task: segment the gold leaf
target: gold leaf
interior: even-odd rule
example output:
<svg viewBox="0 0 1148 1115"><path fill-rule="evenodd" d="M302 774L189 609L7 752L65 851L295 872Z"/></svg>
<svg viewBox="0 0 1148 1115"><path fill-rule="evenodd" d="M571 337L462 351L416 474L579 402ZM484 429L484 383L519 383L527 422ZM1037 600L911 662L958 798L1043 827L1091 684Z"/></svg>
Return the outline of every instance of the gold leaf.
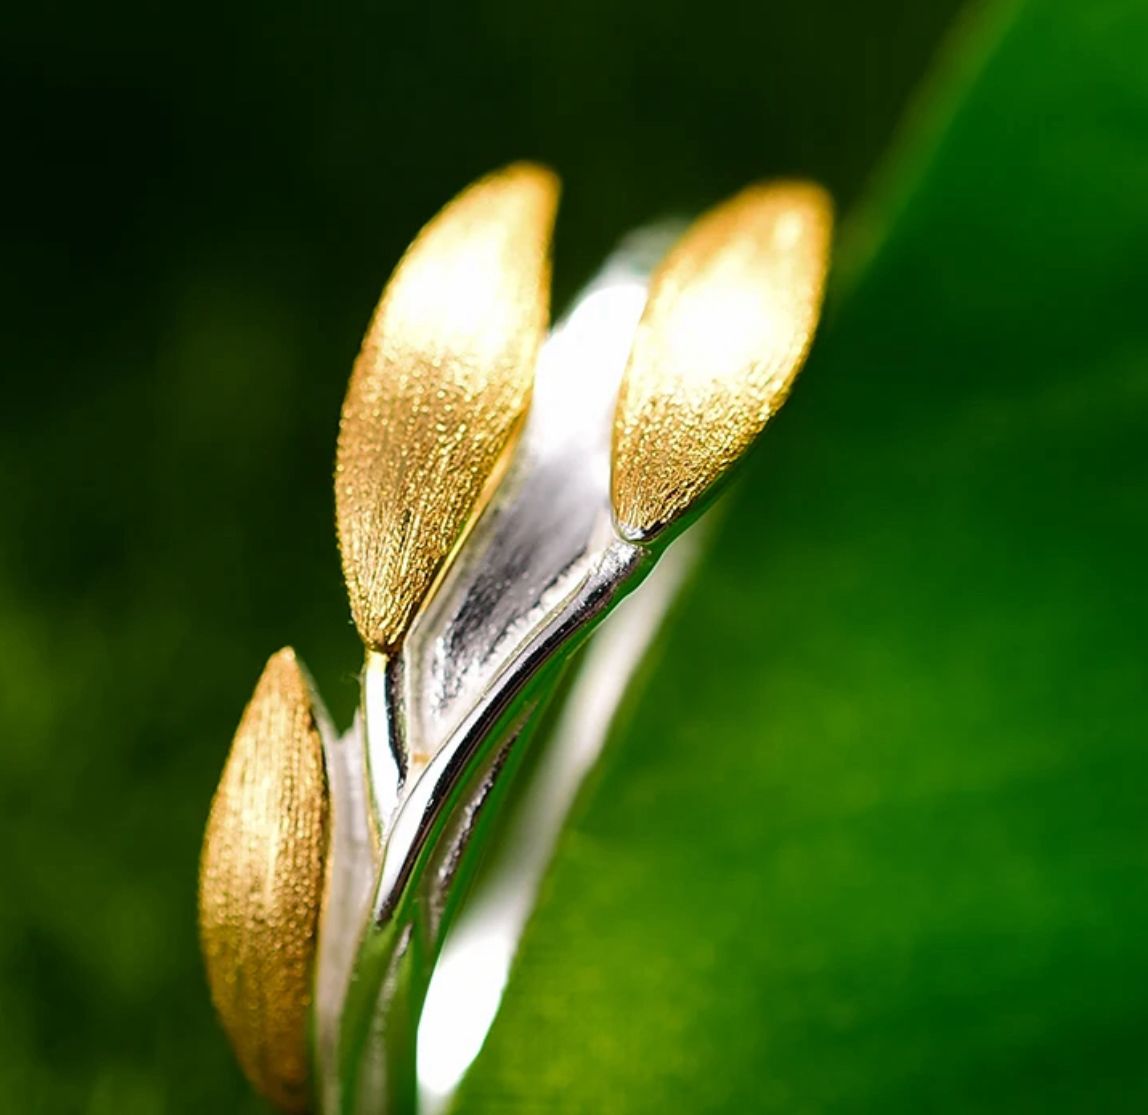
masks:
<svg viewBox="0 0 1148 1115"><path fill-rule="evenodd" d="M402 258L385 290L354 368L342 413L336 464L336 503L338 535L353 616L362 639L372 649L393 652L496 482L528 406L537 351L547 328L549 308L549 244L557 200L558 180L547 169L518 163L475 183L448 205L422 231Z"/></svg>
<svg viewBox="0 0 1148 1115"><path fill-rule="evenodd" d="M291 648L270 658L238 729L211 808L202 851L199 888L200 933L212 998L241 1065L254 1087L284 1111L303 1112L310 1106L308 1032L318 925L324 886L330 806L320 736L308 682Z"/></svg>
<svg viewBox="0 0 1148 1115"><path fill-rule="evenodd" d="M613 435L612 501L618 529L631 541L648 540L682 516L747 450L784 400L809 348L820 310L832 229L832 206L826 193L813 184L786 182L751 187L694 222L656 270L619 395Z"/></svg>

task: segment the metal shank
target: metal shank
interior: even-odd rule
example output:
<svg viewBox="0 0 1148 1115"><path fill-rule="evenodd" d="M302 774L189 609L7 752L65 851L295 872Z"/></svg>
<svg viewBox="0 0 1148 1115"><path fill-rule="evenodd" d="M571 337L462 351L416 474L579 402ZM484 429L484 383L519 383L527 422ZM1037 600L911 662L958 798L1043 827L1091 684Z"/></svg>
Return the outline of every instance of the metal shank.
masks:
<svg viewBox="0 0 1148 1115"><path fill-rule="evenodd" d="M667 230L633 237L548 339L540 357L534 399L518 448L498 491L424 613L416 620L399 655L369 657L363 680L363 712L348 743L365 753L372 818L381 856L370 912L353 964L319 966L320 998L343 1004L325 1017L342 1019L337 1035L319 1033L320 1049L336 1052L320 1060L321 1090L325 1109L373 1115L414 1109L414 1033L434 962L463 888L484 805L509 779L538 712L571 653L622 596L642 581L655 554L617 536L609 502L609 448L614 399L646 293L645 275L670 238ZM333 912L330 917L363 918L362 907Z"/></svg>

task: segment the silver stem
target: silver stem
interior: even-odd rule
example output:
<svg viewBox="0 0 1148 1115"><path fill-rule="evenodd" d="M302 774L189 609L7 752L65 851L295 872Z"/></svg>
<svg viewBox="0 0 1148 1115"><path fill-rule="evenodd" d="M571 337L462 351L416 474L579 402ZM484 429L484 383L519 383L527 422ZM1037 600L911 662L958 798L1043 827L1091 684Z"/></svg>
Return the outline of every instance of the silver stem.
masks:
<svg viewBox="0 0 1148 1115"><path fill-rule="evenodd" d="M415 1109L415 1037L427 987L481 838L481 810L507 783L528 738L531 719L551 695L563 666L587 635L649 572L657 553L619 538L612 521L609 496L609 449L614 398L645 297L645 267L664 250L671 231L643 235L619 254L547 341L541 356L532 408L505 480L396 656L369 655L363 675L362 715L355 739L365 767L378 862L368 920L363 928L361 904L334 905L328 916L341 940L356 935L359 943L349 980L341 956L320 955L317 1016L324 1108L352 1115L394 1115Z"/></svg>
<svg viewBox="0 0 1148 1115"><path fill-rule="evenodd" d="M639 589L610 614L588 648L550 735L534 744L546 748L527 785L521 787L516 808L490 862L484 866L481 884L468 898L434 968L419 1029L418 1067L421 1115L440 1115L481 1046L498 1010L510 966L556 840L582 782L599 755L628 682L653 639L697 552L695 533L674 545Z"/></svg>

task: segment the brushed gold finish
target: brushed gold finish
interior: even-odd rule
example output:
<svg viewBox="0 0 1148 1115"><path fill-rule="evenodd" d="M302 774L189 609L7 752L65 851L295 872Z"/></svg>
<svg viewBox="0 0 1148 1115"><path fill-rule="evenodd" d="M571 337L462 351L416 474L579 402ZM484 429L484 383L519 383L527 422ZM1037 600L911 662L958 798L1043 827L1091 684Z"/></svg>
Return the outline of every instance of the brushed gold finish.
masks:
<svg viewBox="0 0 1148 1115"><path fill-rule="evenodd" d="M814 185L796 181L752 186L694 222L656 270L619 395L614 423L611 488L615 519L621 533L632 541L649 540L682 516L749 447L785 399L811 343L821 305L831 237L833 207L826 192Z"/></svg>
<svg viewBox="0 0 1148 1115"><path fill-rule="evenodd" d="M550 170L517 163L470 186L425 227L402 258L384 292L355 364L342 413L336 463L336 510L340 548L355 624L369 649L393 651L495 484L528 406L537 351L549 323L549 247L559 184Z"/></svg>
<svg viewBox="0 0 1148 1115"><path fill-rule="evenodd" d="M199 886L200 933L212 998L242 1068L254 1086L283 1111L303 1112L310 1106L308 1034L317 932L324 886L329 824L329 798L320 736L308 683L292 649L283 649L270 659L242 718L212 804L202 851Z"/></svg>

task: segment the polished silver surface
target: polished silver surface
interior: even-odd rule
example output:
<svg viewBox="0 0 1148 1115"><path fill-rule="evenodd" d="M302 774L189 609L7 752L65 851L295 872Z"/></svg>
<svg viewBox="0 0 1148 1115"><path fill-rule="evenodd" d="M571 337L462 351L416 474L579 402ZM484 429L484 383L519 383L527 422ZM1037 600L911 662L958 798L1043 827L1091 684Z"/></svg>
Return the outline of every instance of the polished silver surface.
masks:
<svg viewBox="0 0 1148 1115"><path fill-rule="evenodd" d="M322 1104L327 1112L379 1115L415 1109L416 1030L432 971L469 875L486 805L509 782L538 718L568 658L595 626L652 568L656 553L618 537L612 519L609 496L609 454L614 401L646 294L646 274L672 237L672 229L632 237L549 338L541 354L532 406L506 477L397 656L371 654L364 669L362 713L338 751L339 762L366 772L367 791L357 799L344 788L336 793L334 864L324 931L336 942L320 952L316 1018ZM362 871L363 802L370 805L371 889L369 900L343 877L350 856ZM351 815L340 830L339 808ZM356 834L340 845L339 831Z"/></svg>
<svg viewBox="0 0 1148 1115"><path fill-rule="evenodd" d="M650 645L698 551L696 532L675 544L636 591L612 611L588 647L547 738L538 741L544 750L516 794L505 831L484 865L482 875L451 930L435 967L418 1031L418 1071L421 1115L440 1115L465 1072L480 1049L497 1012L513 957L556 841L582 781L598 757L634 670Z"/></svg>
<svg viewBox="0 0 1148 1115"><path fill-rule="evenodd" d="M315 1002L315 1054L320 1084L320 1102L325 1112L338 1109L337 1043L339 1022L363 927L366 920L381 858L378 838L372 828L359 717L341 739L326 725L322 733L331 803L330 855L324 908L319 932Z"/></svg>
<svg viewBox="0 0 1148 1115"><path fill-rule="evenodd" d="M607 270L547 340L540 357L532 403L518 449L494 503L481 520L424 615L413 626L407 645L411 753L433 754L516 658L526 642L568 602L591 574L605 548L614 540L609 503L609 450L614 402L636 325L645 303L646 283L627 257Z"/></svg>

